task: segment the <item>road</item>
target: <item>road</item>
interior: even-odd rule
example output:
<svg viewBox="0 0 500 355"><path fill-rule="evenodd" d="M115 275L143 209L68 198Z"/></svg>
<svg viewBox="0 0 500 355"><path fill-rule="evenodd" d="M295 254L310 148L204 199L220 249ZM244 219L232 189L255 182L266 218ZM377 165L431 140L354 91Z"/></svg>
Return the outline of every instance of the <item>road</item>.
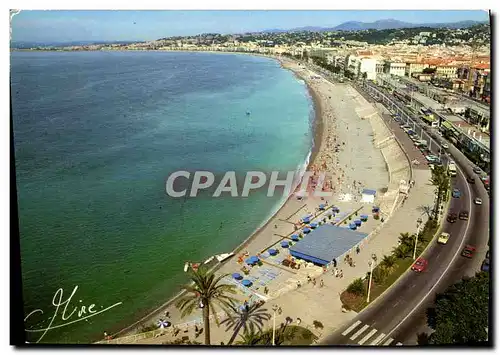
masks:
<svg viewBox="0 0 500 355"><path fill-rule="evenodd" d="M395 345L399 342L406 345L416 344L416 331L426 326L426 309L433 304L435 294L441 292L464 276L472 276L478 271L486 253L489 230L489 198L481 182L476 177L476 184L468 184L465 176L474 175L470 163L458 149L450 145L449 153L460 169L457 177L452 179L453 188L458 188L462 193L461 198L453 198L450 204L450 210L458 212L465 210L470 211L469 221L444 222L442 231L449 232L451 236L447 245L439 245L434 240L422 256L430 262L427 269L422 275L409 270L381 297L376 300L353 320L326 339L322 344L379 345ZM460 254L466 244L474 245L478 250L472 259L463 258ZM437 153L440 148L441 137L434 133L428 134L424 131L429 140L433 140L435 145L433 152ZM400 134L395 134L406 149L409 139ZM480 197L484 202L483 206L474 205L472 201L475 197Z"/></svg>

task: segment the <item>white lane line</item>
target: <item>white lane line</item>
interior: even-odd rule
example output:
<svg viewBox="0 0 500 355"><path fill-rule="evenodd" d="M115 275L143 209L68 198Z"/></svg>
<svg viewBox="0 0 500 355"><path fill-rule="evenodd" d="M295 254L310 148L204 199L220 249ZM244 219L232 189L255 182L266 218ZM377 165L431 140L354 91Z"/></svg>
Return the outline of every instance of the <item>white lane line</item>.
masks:
<svg viewBox="0 0 500 355"><path fill-rule="evenodd" d="M383 346L387 346L391 344L394 340L393 338L389 338L383 345Z"/></svg>
<svg viewBox="0 0 500 355"><path fill-rule="evenodd" d="M355 334L352 334L354 335L350 337L350 340L354 340L362 334L365 330L369 328L369 326L368 325L364 325L363 327L358 330Z"/></svg>
<svg viewBox="0 0 500 355"><path fill-rule="evenodd" d="M359 320L353 324L341 334L344 336L345 336L351 332L353 330L360 324L361 324L361 320L360 322Z"/></svg>
<svg viewBox="0 0 500 355"><path fill-rule="evenodd" d="M372 329L367 335L358 342L359 345L363 345L370 337L374 335L377 331L376 329Z"/></svg>
<svg viewBox="0 0 500 355"><path fill-rule="evenodd" d="M368 345L378 345L378 343L387 335L383 333L381 333L373 342Z"/></svg>
<svg viewBox="0 0 500 355"><path fill-rule="evenodd" d="M398 327L402 325L429 296L439 284L442 279L447 273L453 263L458 255L462 250L463 246L465 243L466 238L470 224L471 219L469 218L467 222L466 228L461 241L460 247L457 249L450 262L442 273L438 279L427 293L421 299L417 305L390 331L388 332L388 336L398 329ZM469 211L471 210L472 204L471 199L472 201L472 194L471 189L468 183L466 183L467 188L469 195ZM458 172L459 171L465 181L466 179L465 174L457 163Z"/></svg>

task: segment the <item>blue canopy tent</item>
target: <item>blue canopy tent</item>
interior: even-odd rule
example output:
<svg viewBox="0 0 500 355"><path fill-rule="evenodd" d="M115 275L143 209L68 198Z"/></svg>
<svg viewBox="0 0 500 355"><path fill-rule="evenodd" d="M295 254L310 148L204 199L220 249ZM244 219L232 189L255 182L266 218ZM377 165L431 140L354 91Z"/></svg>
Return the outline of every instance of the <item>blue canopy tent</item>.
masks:
<svg viewBox="0 0 500 355"><path fill-rule="evenodd" d="M360 218L362 222L366 222L368 219L368 215L363 214L363 215L360 216Z"/></svg>
<svg viewBox="0 0 500 355"><path fill-rule="evenodd" d="M339 213L340 211L340 209L338 207L334 206L333 205L332 210L334 213Z"/></svg>
<svg viewBox="0 0 500 355"><path fill-rule="evenodd" d="M356 230L357 227L355 223L351 223L350 222L349 227L351 230Z"/></svg>
<svg viewBox="0 0 500 355"><path fill-rule="evenodd" d="M308 223L310 222L310 218L311 217L307 216L302 218L302 222L307 224Z"/></svg>
<svg viewBox="0 0 500 355"><path fill-rule="evenodd" d="M250 265L254 265L258 263L259 262L259 258L255 256L253 256L251 257L246 259L245 262Z"/></svg>
<svg viewBox="0 0 500 355"><path fill-rule="evenodd" d="M282 241L281 243L281 247L286 248L290 247L289 246L289 242L287 241Z"/></svg>
<svg viewBox="0 0 500 355"><path fill-rule="evenodd" d="M358 227L361 226L362 222L359 218L358 220L354 220L354 222Z"/></svg>
<svg viewBox="0 0 500 355"><path fill-rule="evenodd" d="M303 229L303 233L305 233L306 234L311 232L311 229L306 227L306 228Z"/></svg>
<svg viewBox="0 0 500 355"><path fill-rule="evenodd" d="M314 229L315 228L317 228L318 224L319 223L313 222L311 224L310 222L310 227Z"/></svg>
<svg viewBox="0 0 500 355"><path fill-rule="evenodd" d="M277 254L279 252L275 249L269 249L268 252L271 256L273 256Z"/></svg>
<svg viewBox="0 0 500 355"><path fill-rule="evenodd" d="M237 273L233 273L232 276L234 279L239 280L243 278L241 274Z"/></svg>
<svg viewBox="0 0 500 355"><path fill-rule="evenodd" d="M292 240L295 241L299 241L299 235L297 234L293 234L291 237Z"/></svg>
<svg viewBox="0 0 500 355"><path fill-rule="evenodd" d="M319 210L325 210L326 205L324 204L320 204L319 206Z"/></svg>
<svg viewBox="0 0 500 355"><path fill-rule="evenodd" d="M243 284L241 285L248 287L252 285L252 282L250 280L244 279L241 283Z"/></svg>

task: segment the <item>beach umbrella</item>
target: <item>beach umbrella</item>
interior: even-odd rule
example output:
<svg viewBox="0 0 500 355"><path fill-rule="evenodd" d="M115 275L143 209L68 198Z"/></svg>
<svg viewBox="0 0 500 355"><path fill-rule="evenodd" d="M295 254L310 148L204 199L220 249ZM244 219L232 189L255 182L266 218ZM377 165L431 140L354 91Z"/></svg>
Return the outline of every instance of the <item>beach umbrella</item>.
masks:
<svg viewBox="0 0 500 355"><path fill-rule="evenodd" d="M303 229L303 233L305 233L306 234L311 232L311 229L306 227L306 228Z"/></svg>
<svg viewBox="0 0 500 355"><path fill-rule="evenodd" d="M248 287L252 285L252 282L249 280L245 279L241 282L244 286Z"/></svg>
<svg viewBox="0 0 500 355"><path fill-rule="evenodd" d="M291 237L292 240L295 241L299 241L299 235L297 234L293 234Z"/></svg>
<svg viewBox="0 0 500 355"><path fill-rule="evenodd" d="M310 218L311 217L307 216L302 218L302 222L307 224L308 223L310 222Z"/></svg>
<svg viewBox="0 0 500 355"><path fill-rule="evenodd" d="M252 258L248 258L244 261L249 265L254 265L255 263L253 259Z"/></svg>
<svg viewBox="0 0 500 355"><path fill-rule="evenodd" d="M361 226L362 222L362 221L358 219L359 220L354 220L354 222L356 225L357 226Z"/></svg>
<svg viewBox="0 0 500 355"><path fill-rule="evenodd" d="M158 322L158 327L162 329L166 328L171 326L171 323L167 321L165 321L161 319Z"/></svg>
<svg viewBox="0 0 500 355"><path fill-rule="evenodd" d="M328 211L327 211L325 215L328 216L330 216L334 213L330 210Z"/></svg>
<svg viewBox="0 0 500 355"><path fill-rule="evenodd" d="M325 204L320 204L319 207L320 210L324 210L326 206Z"/></svg>
<svg viewBox="0 0 500 355"><path fill-rule="evenodd" d="M281 243L281 247L286 248L290 247L289 246L289 242L287 241L282 241Z"/></svg>
<svg viewBox="0 0 500 355"><path fill-rule="evenodd" d="M368 217L369 216L364 214L360 216L361 221L366 222L368 218Z"/></svg>
<svg viewBox="0 0 500 355"><path fill-rule="evenodd" d="M237 273L233 273L232 276L234 279L238 280L242 279L242 278L241 274Z"/></svg>
<svg viewBox="0 0 500 355"><path fill-rule="evenodd" d="M355 223L351 223L350 222L349 227L351 230L356 230L357 227Z"/></svg>
<svg viewBox="0 0 500 355"><path fill-rule="evenodd" d="M314 229L315 228L319 225L317 224L319 223L314 222L310 223L310 227Z"/></svg>
<svg viewBox="0 0 500 355"><path fill-rule="evenodd" d="M277 254L277 250L275 249L269 249L268 252L270 255L275 255Z"/></svg>
<svg viewBox="0 0 500 355"><path fill-rule="evenodd" d="M256 256L250 256L252 257L248 258L252 260L252 262L257 263L261 260Z"/></svg>
<svg viewBox="0 0 500 355"><path fill-rule="evenodd" d="M334 206L333 205L332 210L335 214L336 213L340 212L340 209L338 207Z"/></svg>
<svg viewBox="0 0 500 355"><path fill-rule="evenodd" d="M372 211L374 213L378 212L379 211L379 207L375 206L373 206Z"/></svg>

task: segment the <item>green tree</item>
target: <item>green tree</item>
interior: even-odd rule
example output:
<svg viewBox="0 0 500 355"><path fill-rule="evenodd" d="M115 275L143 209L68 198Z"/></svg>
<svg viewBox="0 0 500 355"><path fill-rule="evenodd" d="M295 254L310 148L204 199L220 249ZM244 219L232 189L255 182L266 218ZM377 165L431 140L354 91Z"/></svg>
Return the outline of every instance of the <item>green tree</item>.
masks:
<svg viewBox="0 0 500 355"><path fill-rule="evenodd" d="M380 265L389 272L390 272L394 269L396 261L395 257L391 255L386 255L382 260Z"/></svg>
<svg viewBox="0 0 500 355"><path fill-rule="evenodd" d="M475 277L462 279L461 281L451 286L443 293L437 295L434 307L427 310L427 323L434 331L429 338L429 344L454 344L471 345L487 341L487 336L489 309L489 274L480 271Z"/></svg>
<svg viewBox="0 0 500 355"><path fill-rule="evenodd" d="M446 171L446 167L442 166L435 166L432 172L432 176L430 181L437 189L437 196L434 208L434 219L437 219L437 215L442 201L446 201L448 197L448 193L450 184L450 179Z"/></svg>
<svg viewBox="0 0 500 355"><path fill-rule="evenodd" d="M210 346L210 312L212 312L218 325L219 323L214 307L215 303L227 313L234 305L236 300L227 294L236 294L235 286L221 283L221 281L226 275L222 275L216 278L215 274L207 269L205 266L201 266L197 271L191 270L190 275L193 284L184 286L183 287L188 293L176 302L176 307L182 311L181 317L191 314L195 310L201 307L203 312L204 329L205 339L205 344Z"/></svg>
<svg viewBox="0 0 500 355"><path fill-rule="evenodd" d="M347 292L357 295L361 295L360 296L365 294L365 287L362 279L361 278L357 278L346 288Z"/></svg>
<svg viewBox="0 0 500 355"><path fill-rule="evenodd" d="M261 332L257 332L245 330L244 331L242 335L240 335L241 340L237 341L235 345L248 345L253 346L258 344L261 340L263 333Z"/></svg>
<svg viewBox="0 0 500 355"><path fill-rule="evenodd" d="M394 248L393 250L393 254L396 258L403 259L409 256L412 251L413 251L413 247L408 244L400 244L399 246Z"/></svg>
<svg viewBox="0 0 500 355"><path fill-rule="evenodd" d="M243 306L242 310L233 306L233 313L221 322L221 326L224 323L227 327L226 331L233 329L233 334L227 345L231 345L242 328L245 333L256 333L256 330L261 331L263 326L263 323L271 318L271 314L267 313L267 309L261 307L264 305L261 303L252 303L254 304Z"/></svg>

